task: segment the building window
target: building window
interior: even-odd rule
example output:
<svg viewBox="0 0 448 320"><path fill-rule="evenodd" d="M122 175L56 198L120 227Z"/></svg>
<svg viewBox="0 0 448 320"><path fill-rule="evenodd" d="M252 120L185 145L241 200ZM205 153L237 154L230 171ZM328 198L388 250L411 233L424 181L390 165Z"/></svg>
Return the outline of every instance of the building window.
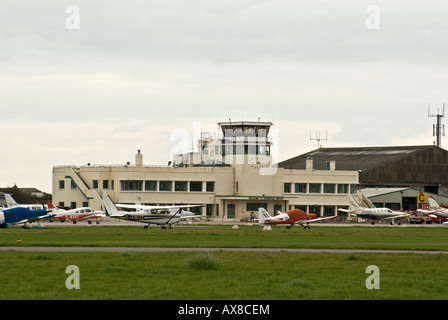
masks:
<svg viewBox="0 0 448 320"><path fill-rule="evenodd" d="M159 191L172 191L172 181L159 181Z"/></svg>
<svg viewBox="0 0 448 320"><path fill-rule="evenodd" d="M121 191L143 191L143 181L141 180L121 180Z"/></svg>
<svg viewBox="0 0 448 320"><path fill-rule="evenodd" d="M286 193L291 193L291 183L284 183L284 188L283 192Z"/></svg>
<svg viewBox="0 0 448 320"><path fill-rule="evenodd" d="M338 184L337 190L338 194L347 194L349 190L349 185L347 184Z"/></svg>
<svg viewBox="0 0 448 320"><path fill-rule="evenodd" d="M350 193L352 194L356 194L358 190L358 185L354 184L352 185L350 185Z"/></svg>
<svg viewBox="0 0 448 320"><path fill-rule="evenodd" d="M337 207L333 206L324 206L323 211L324 209L323 214L323 216L327 217L330 216L334 216L335 214L335 208Z"/></svg>
<svg viewBox="0 0 448 320"><path fill-rule="evenodd" d="M261 208L267 209L267 203L247 203L246 206L246 211L254 211L258 213L258 209Z"/></svg>
<svg viewBox="0 0 448 320"><path fill-rule="evenodd" d="M207 181L206 184L206 192L214 192L215 190L215 182L213 181Z"/></svg>
<svg viewBox="0 0 448 320"><path fill-rule="evenodd" d="M108 189L109 187L109 180L103 180L103 189Z"/></svg>
<svg viewBox="0 0 448 320"><path fill-rule="evenodd" d="M335 184L324 184L324 193L335 193L336 188Z"/></svg>
<svg viewBox="0 0 448 320"><path fill-rule="evenodd" d="M70 204L71 209L75 209L76 207L76 202L71 202L71 206Z"/></svg>
<svg viewBox="0 0 448 320"><path fill-rule="evenodd" d="M186 191L184 192L188 191L188 182L186 181L175 181L175 191Z"/></svg>
<svg viewBox="0 0 448 320"><path fill-rule="evenodd" d="M309 212L307 213L315 213L319 218L321 215L321 206L317 205L310 205L309 208Z"/></svg>
<svg viewBox="0 0 448 320"><path fill-rule="evenodd" d="M190 181L190 192L201 192L202 190L202 181Z"/></svg>
<svg viewBox="0 0 448 320"><path fill-rule="evenodd" d="M315 183L310 183L309 186L309 193L321 193L321 184Z"/></svg>
<svg viewBox="0 0 448 320"><path fill-rule="evenodd" d="M295 183L295 193L307 193L307 184L305 183Z"/></svg>
<svg viewBox="0 0 448 320"><path fill-rule="evenodd" d="M74 189L76 189L77 185L76 184L73 180L69 180L71 181L71 187L72 191Z"/></svg>
<svg viewBox="0 0 448 320"><path fill-rule="evenodd" d="M59 180L59 190L64 190L65 188L65 181L63 180Z"/></svg>
<svg viewBox="0 0 448 320"><path fill-rule="evenodd" d="M94 180L92 181L93 189L98 189L99 182L97 181L99 180Z"/></svg>
<svg viewBox="0 0 448 320"><path fill-rule="evenodd" d="M157 181L145 181L145 191L157 191Z"/></svg>

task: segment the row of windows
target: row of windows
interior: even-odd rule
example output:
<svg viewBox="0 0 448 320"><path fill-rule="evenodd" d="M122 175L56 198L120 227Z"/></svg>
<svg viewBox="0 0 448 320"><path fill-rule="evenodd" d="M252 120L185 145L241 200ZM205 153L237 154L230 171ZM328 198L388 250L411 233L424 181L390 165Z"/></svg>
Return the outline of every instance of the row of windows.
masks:
<svg viewBox="0 0 448 320"><path fill-rule="evenodd" d="M102 180L102 187L103 189L107 189L114 190L114 180ZM99 180L92 180L92 188L94 189L98 189L100 184ZM64 190L65 188L65 180L59 180L59 190ZM70 189L72 189L72 190L77 188L76 183L72 180L70 180Z"/></svg>
<svg viewBox="0 0 448 320"><path fill-rule="evenodd" d="M169 192L173 191L178 192L215 192L215 181L175 181L163 180L159 181L155 180L121 180L120 185L121 191L162 191Z"/></svg>
<svg viewBox="0 0 448 320"><path fill-rule="evenodd" d="M293 183L285 182L283 186L283 193L315 193L319 194L323 193L330 194L349 194L349 193L353 194L357 192L358 188L358 184L339 184L317 183Z"/></svg>
<svg viewBox="0 0 448 320"><path fill-rule="evenodd" d="M165 180L167 181L147 180L120 180L120 191L161 191L192 192L215 192L215 181L173 181ZM102 188L107 189L114 190L114 180L102 180ZM92 180L92 185L93 189L98 189L100 184L99 180ZM59 190L65 190L65 180L59 180ZM77 187L74 181L72 179L70 187L73 191Z"/></svg>

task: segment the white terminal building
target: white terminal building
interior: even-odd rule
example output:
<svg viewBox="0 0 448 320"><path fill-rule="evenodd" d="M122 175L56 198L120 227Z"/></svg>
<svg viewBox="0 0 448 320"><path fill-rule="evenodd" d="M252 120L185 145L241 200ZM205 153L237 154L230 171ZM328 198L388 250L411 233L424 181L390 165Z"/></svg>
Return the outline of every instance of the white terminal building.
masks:
<svg viewBox="0 0 448 320"><path fill-rule="evenodd" d="M237 221L257 216L258 207L264 207L272 214L281 211L297 208L323 216L337 215L337 208L348 206L347 193L357 193L359 182L359 170L337 170L335 161L328 160L325 170L314 170L312 157L306 160L306 167L299 169L280 168L272 161L273 139L269 134L272 123L257 121L219 122L220 134L202 133L199 143L199 151L174 156L168 166L144 165L142 152L138 149L134 164L129 163L120 165L58 165L53 167L53 201L57 206L74 208L88 206L94 209L102 209L101 195L105 192L117 203L135 203L163 205L172 204L205 204L204 208L198 208L201 214L212 219L233 219Z"/></svg>

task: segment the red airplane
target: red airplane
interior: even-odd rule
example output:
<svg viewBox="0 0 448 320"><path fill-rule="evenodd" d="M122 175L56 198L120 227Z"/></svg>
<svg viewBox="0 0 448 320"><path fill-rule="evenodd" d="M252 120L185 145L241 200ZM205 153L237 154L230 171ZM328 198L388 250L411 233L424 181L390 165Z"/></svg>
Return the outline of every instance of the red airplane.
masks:
<svg viewBox="0 0 448 320"><path fill-rule="evenodd" d="M259 224L266 226L277 225L288 225L287 228L288 229L295 225L301 225L305 229L310 229L309 224L314 222L335 218L338 216L336 216L317 218L317 214L313 213L308 214L303 211L299 209L292 209L284 213L281 213L273 217L263 208L259 208Z"/></svg>
<svg viewBox="0 0 448 320"><path fill-rule="evenodd" d="M47 202L48 208L53 214L50 222L54 222L51 220L59 220L63 222L66 220L70 220L75 224L79 221L87 221L90 225L94 219L95 220L98 225L102 217L106 217L105 216L104 212L94 210L88 207L76 208L77 209L66 210L59 208L55 207L51 202Z"/></svg>

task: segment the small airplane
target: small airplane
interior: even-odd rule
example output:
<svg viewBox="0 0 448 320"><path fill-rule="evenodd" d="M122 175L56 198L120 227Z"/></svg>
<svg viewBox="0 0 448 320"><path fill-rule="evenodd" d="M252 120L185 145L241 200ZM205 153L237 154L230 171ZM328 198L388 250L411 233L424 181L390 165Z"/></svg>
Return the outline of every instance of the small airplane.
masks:
<svg viewBox="0 0 448 320"><path fill-rule="evenodd" d="M303 211L299 209L293 209L289 210L284 213L279 212L279 214L273 217L263 208L259 208L259 214L258 223L265 226L278 225L287 225L287 229L289 229L295 225L299 225L306 229L310 229L309 224L315 222L330 219L338 217L334 216L319 218L317 218L317 214L313 213L308 214Z"/></svg>
<svg viewBox="0 0 448 320"><path fill-rule="evenodd" d="M30 228L29 223L42 220L42 219L49 218L53 215L48 213L48 211L44 208L36 210L32 210L26 207L16 206L17 207L1 209L0 214L0 228L4 228L15 225L23 224L23 228ZM40 228L42 226L39 224Z"/></svg>
<svg viewBox="0 0 448 320"><path fill-rule="evenodd" d="M4 208L8 208L21 207L29 208L31 210L38 210L42 209L42 205L40 204L18 204L11 195L12 194L7 193L3 193L5 199L6 205Z"/></svg>
<svg viewBox="0 0 448 320"><path fill-rule="evenodd" d="M92 220L96 220L96 223L99 224L102 217L106 217L103 211L97 211L92 209L88 207L83 207L69 210L65 210L54 206L53 204L49 202L48 205L49 210L52 210L53 215L50 221L51 223L54 220L61 220L59 221L71 220L75 224L82 221L87 221L90 225L92 222Z"/></svg>
<svg viewBox="0 0 448 320"><path fill-rule="evenodd" d="M391 220L391 225L395 219L399 219L410 216L411 214L398 211L394 211L388 208L375 208L361 207L351 195L348 195L351 204L351 208L355 208L349 210L340 208L338 211L346 212L350 215L351 214L359 218L369 219L372 220L372 225L374 225L376 220Z"/></svg>
<svg viewBox="0 0 448 320"><path fill-rule="evenodd" d="M448 217L448 209L446 208L442 208L432 196L428 196L428 201L430 206L430 210L423 209L419 209L416 211L421 212L427 214L432 217L437 217L442 218L446 220Z"/></svg>
<svg viewBox="0 0 448 320"><path fill-rule="evenodd" d="M168 210L171 212L169 213L174 213L180 208L202 207L205 205L199 205L171 206L158 206L144 205L138 202L135 202L137 203L133 205L129 204L116 204L114 205L118 208L122 208L126 209L135 210L139 212L151 212L155 210ZM195 215L195 213L185 210L181 210L183 211L179 214L183 217L192 218L201 218L201 216L199 215Z"/></svg>
<svg viewBox="0 0 448 320"><path fill-rule="evenodd" d="M119 211L117 207L107 194L104 193L102 197L106 212L106 215L110 217L125 220L134 221L148 224L143 228L148 228L150 224L160 225L164 230L167 226L172 230L172 225L182 220L198 217L199 216L189 212L188 216L182 213L184 208L198 207L202 207L205 205L191 205L169 206L141 206L134 212ZM121 205L119 206L131 208L136 206L134 205Z"/></svg>

